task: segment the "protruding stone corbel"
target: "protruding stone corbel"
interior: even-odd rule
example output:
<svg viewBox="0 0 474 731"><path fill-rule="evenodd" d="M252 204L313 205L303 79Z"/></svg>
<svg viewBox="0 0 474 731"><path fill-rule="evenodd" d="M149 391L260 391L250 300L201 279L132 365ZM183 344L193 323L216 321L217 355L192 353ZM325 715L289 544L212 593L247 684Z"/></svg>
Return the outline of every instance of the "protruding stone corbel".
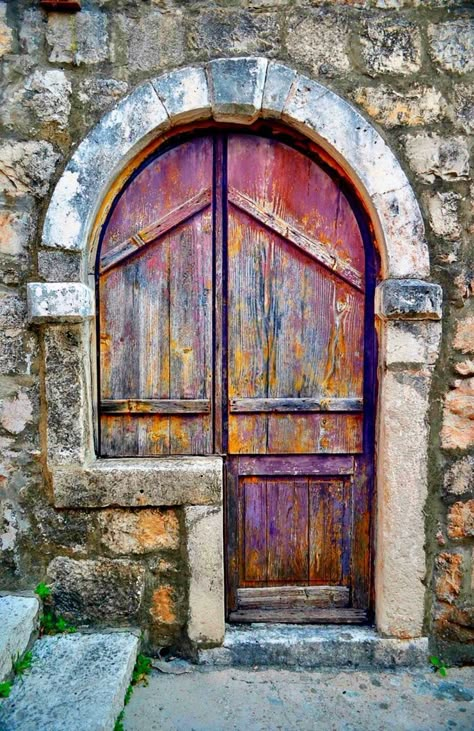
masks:
<svg viewBox="0 0 474 731"><path fill-rule="evenodd" d="M376 290L375 303L376 313L381 319L388 320L440 320L442 316L442 290L440 285L416 279L388 279L379 284Z"/></svg>
<svg viewBox="0 0 474 731"><path fill-rule="evenodd" d="M27 288L27 302L29 322L37 324L61 322L80 322L94 316L95 309L94 305L95 301L93 292L86 284L66 282L67 283L28 283Z"/></svg>

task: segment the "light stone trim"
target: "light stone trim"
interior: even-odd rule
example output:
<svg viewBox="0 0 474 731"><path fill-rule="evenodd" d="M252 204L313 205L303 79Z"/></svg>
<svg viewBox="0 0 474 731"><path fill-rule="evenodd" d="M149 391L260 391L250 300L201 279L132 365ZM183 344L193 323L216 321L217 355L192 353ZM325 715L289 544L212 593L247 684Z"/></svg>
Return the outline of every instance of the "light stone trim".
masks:
<svg viewBox="0 0 474 731"><path fill-rule="evenodd" d="M376 314L383 319L430 320L440 320L442 316L442 290L439 285L415 279L388 279L377 285L375 297L375 306Z"/></svg>
<svg viewBox="0 0 474 731"><path fill-rule="evenodd" d="M94 508L118 505L132 507L186 505L222 505L223 461L218 455L208 457L184 457L135 459L105 459L94 461L89 464L57 465L52 472L54 498L56 507L81 508Z"/></svg>
<svg viewBox="0 0 474 731"><path fill-rule="evenodd" d="M37 324L56 322L79 322L93 317L95 313L95 300L93 291L88 286L81 283L67 283L28 283L27 288L27 309L29 322Z"/></svg>
<svg viewBox="0 0 474 731"><path fill-rule="evenodd" d="M224 580L223 511L221 507L190 506L185 508L185 519L187 538L188 563L190 567L188 636L193 644L202 647L217 645L223 643L225 630L224 595Z"/></svg>
<svg viewBox="0 0 474 731"><path fill-rule="evenodd" d="M111 185L130 160L155 137L171 125L207 119L211 116L216 120L248 124L258 118L279 118L315 141L332 154L357 184L369 207L382 249L384 277L424 278L429 275L429 261L421 212L408 180L395 156L377 131L355 108L332 91L280 63L257 57L214 60L203 66L186 67L163 75L138 87L101 120L80 145L57 184L45 220L42 243L44 247L87 252L93 221Z"/></svg>
<svg viewBox="0 0 474 731"><path fill-rule="evenodd" d="M419 205L402 168L382 137L354 107L330 90L278 62L260 58L221 59L171 72L137 88L100 121L78 148L58 182L46 216L43 233L43 271L55 273L55 265L44 258L73 251L83 258L77 269L77 282L84 284L89 262L94 260L94 224L112 186L125 180L132 168L131 162L152 140L174 125L212 118L247 125L257 118L280 119L320 145L337 161L357 187L369 211L376 234L382 262L382 278L422 280L429 276L429 259ZM428 398L433 366L438 355L440 325L432 319L441 316L439 293L433 291L432 306L402 308L379 306L380 362L378 429L377 543L375 572L377 629L382 635L402 638L417 637L423 634L425 561L423 508L427 492ZM81 324L68 326L82 331L68 336L66 325L45 325L45 373L47 405L48 463L57 507L84 507L180 504L189 506L188 521L195 507L222 509L222 461L218 458L171 458L152 460L94 460L92 444L93 424L91 409L93 391L88 346L91 336L88 320ZM217 571L212 611L201 602L210 578L199 579L199 571L206 571L192 538L194 527L189 523L191 590L190 638L197 643L220 642L223 611L223 578ZM65 409L62 402L65 386L57 383L57 353L62 341L68 350L68 364L78 391ZM192 467L204 459L212 462L204 480L191 478ZM189 460L189 471L183 469L183 459ZM216 544L214 559L220 550Z"/></svg>

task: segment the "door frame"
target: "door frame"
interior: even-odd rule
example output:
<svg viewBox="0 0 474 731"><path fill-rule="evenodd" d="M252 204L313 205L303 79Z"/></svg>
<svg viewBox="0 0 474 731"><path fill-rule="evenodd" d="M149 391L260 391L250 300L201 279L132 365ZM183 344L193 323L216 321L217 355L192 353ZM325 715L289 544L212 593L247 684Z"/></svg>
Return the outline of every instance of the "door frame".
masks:
<svg viewBox="0 0 474 731"><path fill-rule="evenodd" d="M424 506L428 490L428 451L431 436L427 421L433 370L440 350L442 290L432 282L422 216L413 189L394 153L372 125L350 104L331 90L276 61L251 57L217 59L197 66L173 70L136 88L100 120L79 146L59 178L47 208L42 237L41 282L28 283L29 322L41 324L46 347L40 353L47 409L45 415L46 464L55 505L64 508L95 508L111 504L127 508L138 504L154 480L157 486L151 498L156 505L184 505L187 515L200 513L201 523L187 535L190 566L188 635L193 643L219 644L224 636L223 597L219 582L219 541L213 543L212 562L195 550L197 536L215 536L203 530L215 522L219 509L218 460L175 460L176 487L171 492L160 486L171 468L168 461L144 460L134 463L117 460L114 466L96 458L93 437L95 419L93 409L95 358L91 324L94 314L94 301L89 274L101 226L112 198L148 152L181 126L212 118L246 125L259 118L278 119L320 145L353 182L368 211L381 256L383 280L376 292L376 324L380 341L378 422L377 431L378 485L375 581L377 630L387 637L418 638L425 630L426 563ZM76 388L66 411L57 388L57 362L48 358L49 343L66 352L69 367L75 367ZM202 611L201 598L213 588L212 610ZM204 481L197 492L195 474ZM65 336L75 322L74 338ZM60 440L67 434L67 445Z"/></svg>

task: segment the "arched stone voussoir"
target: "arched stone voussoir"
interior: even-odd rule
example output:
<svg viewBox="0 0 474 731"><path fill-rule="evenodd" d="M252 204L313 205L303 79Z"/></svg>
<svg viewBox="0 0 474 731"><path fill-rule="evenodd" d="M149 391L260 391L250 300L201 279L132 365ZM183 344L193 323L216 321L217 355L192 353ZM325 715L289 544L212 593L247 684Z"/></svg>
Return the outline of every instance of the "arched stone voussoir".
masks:
<svg viewBox="0 0 474 731"><path fill-rule="evenodd" d="M91 225L104 196L118 174L129 161L155 136L169 127L170 122L166 110L151 83L146 83L136 89L122 100L107 114L100 121L80 144L64 171L53 193L44 223L42 246L71 250L81 250L86 248Z"/></svg>
<svg viewBox="0 0 474 731"><path fill-rule="evenodd" d="M333 156L353 180L371 212L382 255L383 277L424 278L429 275L429 258L424 236L424 225L419 207L409 182L395 156L376 129L350 104L332 91L279 62L258 57L216 59L206 64L171 71L137 88L104 117L79 146L59 181L51 199L43 230L43 246L71 250L86 250L94 218L113 181L130 160L151 140L170 126L213 118L218 121L248 124L260 117L279 119L317 142Z"/></svg>

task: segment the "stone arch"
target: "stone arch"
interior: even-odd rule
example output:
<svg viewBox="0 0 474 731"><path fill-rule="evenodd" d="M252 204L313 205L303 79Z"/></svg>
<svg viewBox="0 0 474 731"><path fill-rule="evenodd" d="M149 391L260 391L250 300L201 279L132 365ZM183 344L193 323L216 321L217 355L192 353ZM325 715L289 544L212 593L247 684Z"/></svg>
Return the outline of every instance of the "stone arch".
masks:
<svg viewBox="0 0 474 731"><path fill-rule="evenodd" d="M75 345L68 341L68 358L76 363L77 393L69 413L58 407L48 435L48 466L51 474L55 504L59 507L137 506L141 504L184 505L189 527L190 595L189 637L196 643L219 644L223 636L223 576L218 525L221 518L222 465L219 457L145 460L96 460L93 444L93 391L87 355L95 296L88 285L87 264L95 220L110 189L132 161L153 140L174 126L205 120L250 124L259 118L279 120L317 142L344 169L362 197L371 217L381 254L383 282L378 288L376 305L380 338L380 401L378 421L378 485L375 583L377 628L382 635L409 639L423 635L425 590L424 518L423 511L427 493L428 399L432 371L440 346L441 288L428 282L429 260L420 208L401 166L379 133L355 108L333 92L280 63L262 58L215 59L207 64L172 71L138 87L103 118L79 146L57 183L45 218L40 256L53 258L60 252L83 260L67 277L27 285L30 322L45 325L45 390L49 409L54 410L54 372L48 368L49 339L58 348L58 327L53 339L51 324L78 323ZM205 563L199 549L201 533L209 559ZM68 434L68 444L62 446L58 434ZM208 539L212 533L215 552ZM207 596L205 608L198 605Z"/></svg>

